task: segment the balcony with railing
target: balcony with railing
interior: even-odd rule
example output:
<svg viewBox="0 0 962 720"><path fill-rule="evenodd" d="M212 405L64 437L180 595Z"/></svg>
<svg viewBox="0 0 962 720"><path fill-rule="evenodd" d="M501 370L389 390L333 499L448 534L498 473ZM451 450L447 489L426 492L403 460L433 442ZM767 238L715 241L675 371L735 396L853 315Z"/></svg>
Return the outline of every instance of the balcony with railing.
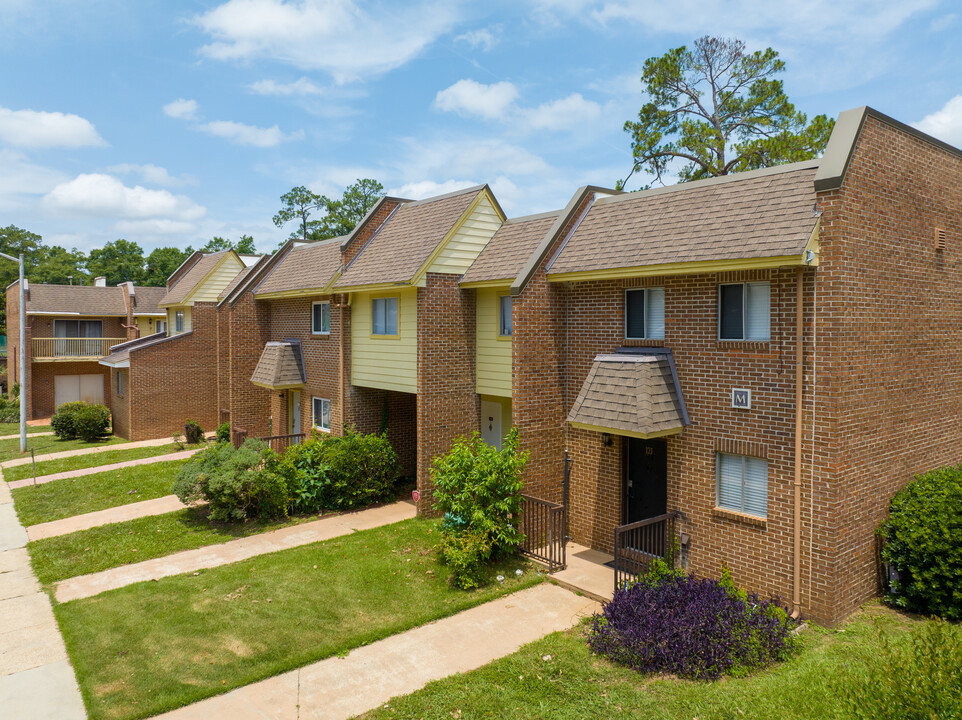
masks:
<svg viewBox="0 0 962 720"><path fill-rule="evenodd" d="M108 355L113 346L126 342L127 338L33 338L31 348L33 362L66 361L84 361L97 360Z"/></svg>

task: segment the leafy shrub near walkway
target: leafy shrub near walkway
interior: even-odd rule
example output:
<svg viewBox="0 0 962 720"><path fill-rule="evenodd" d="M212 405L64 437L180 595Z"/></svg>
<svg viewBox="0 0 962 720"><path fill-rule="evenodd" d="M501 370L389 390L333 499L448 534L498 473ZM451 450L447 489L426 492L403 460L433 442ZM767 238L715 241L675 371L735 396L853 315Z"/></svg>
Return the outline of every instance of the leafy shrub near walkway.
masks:
<svg viewBox="0 0 962 720"><path fill-rule="evenodd" d="M476 431L469 437L458 438L448 455L435 458L431 472L434 488L435 508L445 514L438 551L443 562L452 568L454 583L465 590L480 586L486 565L492 560L517 553L524 537L514 523L521 510L522 471L529 455L519 450L518 428L512 428L504 440L501 450L487 444Z"/></svg>
<svg viewBox="0 0 962 720"><path fill-rule="evenodd" d="M103 404L91 404L81 401L61 404L51 419L51 426L56 436L63 440L79 438L85 441L90 442L104 436L110 423L110 410Z"/></svg>
<svg viewBox="0 0 962 720"><path fill-rule="evenodd" d="M19 399L19 394L11 398L4 394L0 394L0 423L10 423L19 422L19 414L20 410Z"/></svg>
<svg viewBox="0 0 962 720"><path fill-rule="evenodd" d="M642 578L633 585L617 591L602 612L592 618L588 631L588 644L592 651L643 673L668 673L691 679L713 680L724 674L739 674L787 658L795 649L794 629L797 625L775 599L763 600L754 594L735 589L728 577L721 581L701 579L670 571Z"/></svg>
<svg viewBox="0 0 962 720"><path fill-rule="evenodd" d="M277 470L278 460L265 442L249 439L238 450L228 443L218 443L192 456L178 474L173 490L182 502L187 504L202 500L209 502L211 521L241 521L251 518L269 519L287 516L290 495L284 476Z"/></svg>
<svg viewBox="0 0 962 720"><path fill-rule="evenodd" d="M882 557L896 572L897 578L892 581L888 600L896 606L915 612L938 615L950 620L962 620L962 466L937 469L918 477L895 495L891 501L889 517L878 530L883 542Z"/></svg>

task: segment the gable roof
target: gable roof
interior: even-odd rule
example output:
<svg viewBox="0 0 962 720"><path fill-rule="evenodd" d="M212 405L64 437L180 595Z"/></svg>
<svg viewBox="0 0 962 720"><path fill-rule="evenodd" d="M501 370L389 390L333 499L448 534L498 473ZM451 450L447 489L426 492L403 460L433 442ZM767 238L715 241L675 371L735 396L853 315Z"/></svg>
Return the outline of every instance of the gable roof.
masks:
<svg viewBox="0 0 962 720"><path fill-rule="evenodd" d="M243 280L249 276L252 271L257 267L257 263L250 265L246 265L218 295L218 300L221 300L227 297Z"/></svg>
<svg viewBox="0 0 962 720"><path fill-rule="evenodd" d="M36 284L30 283L27 287L28 296L25 309L26 314L36 313L96 316L119 316L126 317L127 311L122 289L118 287L102 287L78 285L70 285Z"/></svg>
<svg viewBox="0 0 962 720"><path fill-rule="evenodd" d="M599 199L594 202L571 233L547 268L549 276L637 268L670 264L801 256L816 230L818 219L813 181L819 161L808 161L678 185Z"/></svg>
<svg viewBox="0 0 962 720"><path fill-rule="evenodd" d="M159 308L160 301L166 296L167 292L166 288L162 287L155 287L135 286L133 298L133 315L156 314L165 314L163 309Z"/></svg>
<svg viewBox="0 0 962 720"><path fill-rule="evenodd" d="M325 290L340 270L341 260L341 245L343 238L336 238L294 246L271 270L267 276L253 289L256 296L302 291L320 292Z"/></svg>
<svg viewBox="0 0 962 720"><path fill-rule="evenodd" d="M468 286L472 284L514 279L521 270L525 262L532 254L562 212L560 210L552 212L510 219L506 220L497 231L462 278L461 285Z"/></svg>
<svg viewBox="0 0 962 720"><path fill-rule="evenodd" d="M169 290L159 304L161 306L177 305L185 301L200 285L217 266L229 255L237 255L232 249L213 253L205 254L192 265Z"/></svg>
<svg viewBox="0 0 962 720"><path fill-rule="evenodd" d="M446 237L480 196L488 191L486 184L444 195L419 201L402 203L390 218L385 221L345 270L335 285L335 289L378 284L409 284Z"/></svg>

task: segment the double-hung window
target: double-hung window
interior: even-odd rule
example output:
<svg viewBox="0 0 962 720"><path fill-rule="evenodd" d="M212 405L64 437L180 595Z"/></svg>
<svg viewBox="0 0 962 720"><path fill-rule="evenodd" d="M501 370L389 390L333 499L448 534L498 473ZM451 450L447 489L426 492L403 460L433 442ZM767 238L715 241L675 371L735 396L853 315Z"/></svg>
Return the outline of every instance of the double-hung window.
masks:
<svg viewBox="0 0 962 720"><path fill-rule="evenodd" d="M651 288L629 289L625 290L625 339L664 339L665 323L665 292L663 287L649 287Z"/></svg>
<svg viewBox="0 0 962 720"><path fill-rule="evenodd" d="M330 399L312 397L312 426L320 430L329 432L331 428L330 407Z"/></svg>
<svg viewBox="0 0 962 720"><path fill-rule="evenodd" d="M398 297L372 298L372 334L376 336L398 336Z"/></svg>
<svg viewBox="0 0 962 720"><path fill-rule="evenodd" d="M184 332L184 311L176 311L175 316L175 332L180 333Z"/></svg>
<svg viewBox="0 0 962 720"><path fill-rule="evenodd" d="M312 334L330 334L330 305L329 301L321 301L312 303Z"/></svg>
<svg viewBox="0 0 962 720"><path fill-rule="evenodd" d="M499 318L498 335L501 337L510 337L512 334L512 295L502 295L498 297L499 311Z"/></svg>
<svg viewBox="0 0 962 720"><path fill-rule="evenodd" d="M720 340L770 341L770 284L766 282L751 283L723 284L719 286L718 336Z"/></svg>
<svg viewBox="0 0 962 720"><path fill-rule="evenodd" d="M768 471L768 463L765 459L740 455L716 453L716 507L763 518L767 517Z"/></svg>

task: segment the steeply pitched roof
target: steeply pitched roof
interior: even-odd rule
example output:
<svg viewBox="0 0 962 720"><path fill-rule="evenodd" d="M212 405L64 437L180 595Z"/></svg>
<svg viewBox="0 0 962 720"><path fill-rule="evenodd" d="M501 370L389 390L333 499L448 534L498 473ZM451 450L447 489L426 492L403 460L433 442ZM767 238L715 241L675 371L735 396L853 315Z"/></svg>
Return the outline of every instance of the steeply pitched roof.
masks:
<svg viewBox="0 0 962 720"><path fill-rule="evenodd" d="M556 220L560 211L547 213L506 220L488 243L462 278L462 284L500 280L513 280L520 271L525 262L536 249Z"/></svg>
<svg viewBox="0 0 962 720"><path fill-rule="evenodd" d="M670 354L662 352L655 354L629 353L597 356L567 418L567 422L595 429L606 429L614 433L642 437L653 437L680 431L688 423L681 391L676 382Z"/></svg>
<svg viewBox="0 0 962 720"><path fill-rule="evenodd" d="M133 303L133 315L164 313L164 310L158 307L160 301L164 298L167 293L166 287L148 287L136 286L134 290Z"/></svg>
<svg viewBox="0 0 962 720"><path fill-rule="evenodd" d="M790 256L802 254L816 226L814 178L819 161L810 161L651 190L599 199L589 209L548 268L548 275L676 263Z"/></svg>
<svg viewBox="0 0 962 720"><path fill-rule="evenodd" d="M340 269L342 237L326 240L293 247L260 283L255 289L255 295L259 295L296 290L305 290L320 289L326 287Z"/></svg>
<svg viewBox="0 0 962 720"><path fill-rule="evenodd" d="M232 280L218 296L218 301L230 294L258 265L254 265L245 266Z"/></svg>
<svg viewBox="0 0 962 720"><path fill-rule="evenodd" d="M234 251L229 250L206 254L190 267L168 291L159 305L175 305L184 301L191 293L198 286L226 255Z"/></svg>
<svg viewBox="0 0 962 720"><path fill-rule="evenodd" d="M485 186L476 186L471 188L435 198L402 204L380 228L347 268L335 285L334 289L386 283L409 283L477 197L484 191Z"/></svg>
<svg viewBox="0 0 962 720"><path fill-rule="evenodd" d="M103 287L72 285L33 284L29 283L28 288L29 295L25 309L27 313L60 313L76 315L103 316L126 316L126 308L122 289L118 287Z"/></svg>
<svg viewBox="0 0 962 720"><path fill-rule="evenodd" d="M251 379L252 384L273 389L280 389L300 386L306 383L304 367L300 343L284 342L268 342L265 346Z"/></svg>

